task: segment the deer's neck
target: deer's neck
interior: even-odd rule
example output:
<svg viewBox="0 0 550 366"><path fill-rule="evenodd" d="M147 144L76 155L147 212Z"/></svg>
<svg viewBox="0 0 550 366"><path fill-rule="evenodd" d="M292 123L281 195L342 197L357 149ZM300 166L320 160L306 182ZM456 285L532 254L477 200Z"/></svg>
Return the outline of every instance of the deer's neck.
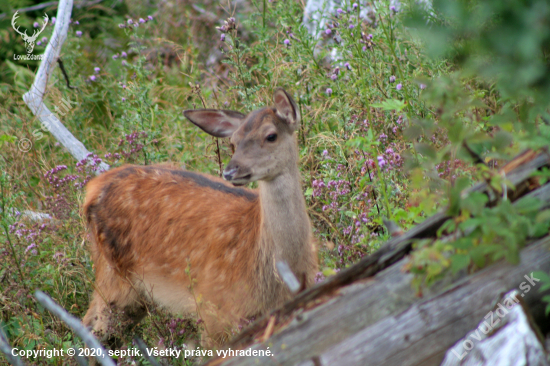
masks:
<svg viewBox="0 0 550 366"><path fill-rule="evenodd" d="M297 277L301 276L304 271L304 266L309 260L311 241L311 232L310 223L302 190L299 170L296 164L292 164L281 175L270 181L259 181L259 187L260 201L262 213L261 242L261 249L264 265L273 269L277 261L283 260L287 262Z"/></svg>

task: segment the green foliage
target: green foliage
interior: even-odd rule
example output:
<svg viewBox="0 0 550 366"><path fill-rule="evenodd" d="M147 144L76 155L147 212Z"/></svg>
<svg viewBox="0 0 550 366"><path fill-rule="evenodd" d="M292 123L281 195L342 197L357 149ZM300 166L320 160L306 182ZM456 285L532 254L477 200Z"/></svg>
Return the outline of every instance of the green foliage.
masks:
<svg viewBox="0 0 550 366"><path fill-rule="evenodd" d="M550 288L550 275L544 272L540 271L536 271L531 275L535 278L539 279L541 283L541 285L538 289L539 293L542 293L549 290ZM542 297L542 300L547 303L545 310L545 314L546 316L550 316L550 295L546 295Z"/></svg>

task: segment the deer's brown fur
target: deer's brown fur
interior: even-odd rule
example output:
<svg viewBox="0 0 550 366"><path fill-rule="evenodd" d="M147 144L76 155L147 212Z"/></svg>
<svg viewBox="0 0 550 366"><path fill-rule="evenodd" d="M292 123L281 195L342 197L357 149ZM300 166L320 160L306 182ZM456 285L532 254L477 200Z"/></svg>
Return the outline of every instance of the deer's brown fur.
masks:
<svg viewBox="0 0 550 366"><path fill-rule="evenodd" d="M186 116L204 130L218 137L230 137L236 150L223 175L235 185L241 185L259 179L259 190L236 187L216 177L186 171L167 165L143 166L127 165L102 174L87 185L84 212L92 238L92 254L96 275L95 293L83 323L97 331L107 333L110 319L107 307L113 306L124 311L135 322L144 315L141 299L148 298L175 313L198 314L204 320L207 333L216 342L224 341L229 328L235 325L240 319L262 314L289 299L291 294L279 277L275 265L278 260L285 260L299 279L305 278L306 286L312 284L317 267L317 258L300 183L296 140L293 134L300 122L300 115L292 98L281 88L274 93L275 108L262 108L245 116L237 112L209 110L186 111ZM274 134L276 141L269 140Z"/></svg>

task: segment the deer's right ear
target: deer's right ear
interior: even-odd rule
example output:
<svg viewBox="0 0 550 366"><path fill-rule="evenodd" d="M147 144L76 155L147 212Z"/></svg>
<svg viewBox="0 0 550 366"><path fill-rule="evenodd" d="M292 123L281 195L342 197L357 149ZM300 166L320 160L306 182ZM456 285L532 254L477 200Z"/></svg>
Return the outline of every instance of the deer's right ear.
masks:
<svg viewBox="0 0 550 366"><path fill-rule="evenodd" d="M186 110L183 112L185 117L189 119L194 124L209 134L216 137L229 137L240 127L246 116L243 114L235 111L208 109L201 109L197 110Z"/></svg>

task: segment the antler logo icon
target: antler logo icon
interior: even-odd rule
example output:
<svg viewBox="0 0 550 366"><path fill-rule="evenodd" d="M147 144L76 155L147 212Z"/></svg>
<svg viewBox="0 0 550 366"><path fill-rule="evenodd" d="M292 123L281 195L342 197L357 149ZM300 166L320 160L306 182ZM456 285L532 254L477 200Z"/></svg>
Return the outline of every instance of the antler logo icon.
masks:
<svg viewBox="0 0 550 366"><path fill-rule="evenodd" d="M44 24L40 30L35 30L32 36L27 35L26 30L23 32L19 31L19 26L16 27L16 20L19 16L17 10L12 18L12 26L15 31L21 35L25 43L25 45L28 54L32 53L37 38L40 34L45 28L48 23L49 18L46 13L44 19Z"/></svg>

